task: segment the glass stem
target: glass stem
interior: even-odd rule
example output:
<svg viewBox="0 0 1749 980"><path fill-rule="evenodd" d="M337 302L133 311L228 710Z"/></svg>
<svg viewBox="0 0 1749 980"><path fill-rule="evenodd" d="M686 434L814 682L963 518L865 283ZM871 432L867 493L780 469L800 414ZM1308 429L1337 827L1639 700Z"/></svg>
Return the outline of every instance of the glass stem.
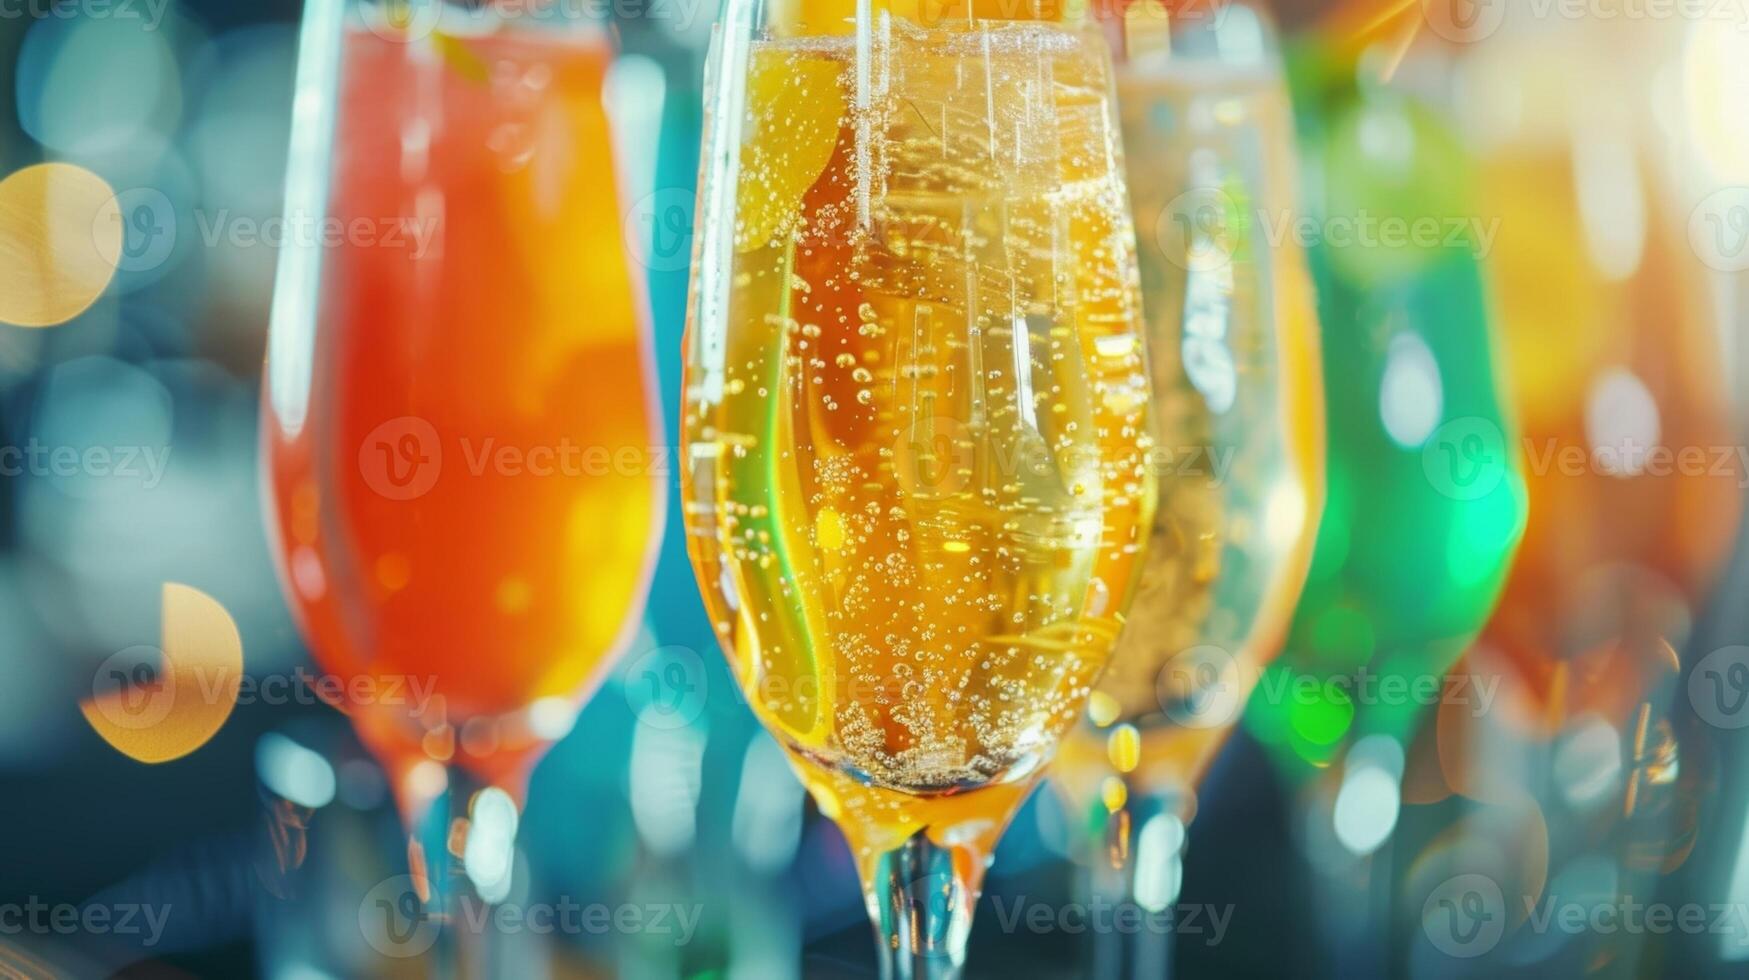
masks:
<svg viewBox="0 0 1749 980"><path fill-rule="evenodd" d="M1136 914L1140 929L1108 928L1095 930L1093 976L1098 980L1168 980L1172 976L1176 926L1176 903L1185 841L1182 796L1173 792L1147 792L1147 788L1129 781L1126 807L1109 816L1106 854L1095 864L1092 885L1096 905L1105 907L1115 923L1119 908L1127 906Z"/></svg>
<svg viewBox="0 0 1749 980"><path fill-rule="evenodd" d="M1099 980L1167 980L1172 976L1173 931L1145 927L1131 931L1110 928L1098 930L1095 934L1093 977ZM1110 909L1134 903L1134 863L1120 869L1102 868L1095 874L1095 888L1099 903Z"/></svg>
<svg viewBox="0 0 1749 980"><path fill-rule="evenodd" d="M952 980L961 976L973 914L981 883L984 861L968 850L939 846L920 830L895 848L879 855L868 878L865 894L876 935L883 980Z"/></svg>
<svg viewBox="0 0 1749 980"><path fill-rule="evenodd" d="M432 799L412 825L409 855L415 881L424 880L423 898L428 919L438 927L430 952L431 977L471 980L518 975L508 958L511 952L495 933L495 908L511 896L516 860L515 840L520 811L515 797L501 788L484 783L460 767L451 766L445 791Z"/></svg>

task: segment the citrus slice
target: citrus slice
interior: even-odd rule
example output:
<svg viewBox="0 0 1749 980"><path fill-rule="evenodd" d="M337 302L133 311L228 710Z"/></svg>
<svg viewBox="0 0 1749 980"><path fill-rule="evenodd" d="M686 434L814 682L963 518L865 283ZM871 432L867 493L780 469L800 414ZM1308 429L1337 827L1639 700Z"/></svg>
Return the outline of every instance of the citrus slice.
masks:
<svg viewBox="0 0 1749 980"><path fill-rule="evenodd" d="M740 253L767 246L791 232L800 220L803 196L821 177L833 155L847 107L841 81L845 64L821 51L764 48L753 52L747 97L748 117L741 150L735 246Z"/></svg>

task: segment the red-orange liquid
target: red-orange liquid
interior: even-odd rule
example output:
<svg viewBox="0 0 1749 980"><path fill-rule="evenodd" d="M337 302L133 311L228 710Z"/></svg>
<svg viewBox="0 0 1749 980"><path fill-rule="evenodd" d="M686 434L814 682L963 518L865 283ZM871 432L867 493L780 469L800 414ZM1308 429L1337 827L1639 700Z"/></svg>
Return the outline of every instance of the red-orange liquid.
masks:
<svg viewBox="0 0 1749 980"><path fill-rule="evenodd" d="M330 217L379 232L323 248L312 325L277 309L263 432L273 524L285 586L319 665L340 678L378 680L374 696L344 700L361 733L398 776L426 758L455 763L515 791L545 741L525 708L543 699L585 698L640 618L659 525L665 466L641 307L624 253L608 122L600 96L609 53L601 44L516 37L406 45L355 32L345 42L328 202Z"/></svg>

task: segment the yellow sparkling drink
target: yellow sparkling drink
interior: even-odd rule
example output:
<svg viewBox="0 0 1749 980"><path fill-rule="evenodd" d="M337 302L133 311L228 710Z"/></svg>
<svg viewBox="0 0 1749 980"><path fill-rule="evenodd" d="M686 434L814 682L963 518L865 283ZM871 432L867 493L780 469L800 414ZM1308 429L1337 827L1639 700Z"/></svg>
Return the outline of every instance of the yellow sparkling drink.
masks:
<svg viewBox="0 0 1749 980"><path fill-rule="evenodd" d="M719 634L753 710L789 751L821 807L844 827L868 882L881 855L920 832L955 851L956 876L973 894L990 846L1083 704L1120 628L1153 505L1148 384L1140 338L1133 247L1105 54L1098 42L1049 24L965 22L930 30L880 12L854 36L766 37L720 51L716 70L746 72L744 105L719 101L708 136L684 421L688 542Z"/></svg>
<svg viewBox="0 0 1749 980"><path fill-rule="evenodd" d="M1279 651L1311 558L1324 496L1324 419L1318 317L1304 253L1290 225L1299 215L1291 107L1274 48L1214 44L1223 28L1243 37L1267 32L1266 21L1235 5L1222 25L1179 24L1170 49L1128 25L1128 60L1118 66L1118 90L1129 185L1140 245L1139 260L1159 436L1156 458L1160 492L1146 562L1125 630L1090 703L1089 720L1066 744L1055 776L1081 813L1096 801L1116 812L1137 790L1191 813L1190 791L1232 729L1252 685Z"/></svg>
<svg viewBox="0 0 1749 980"><path fill-rule="evenodd" d="M1322 384L1316 309L1303 252L1290 234L1273 241L1269 224L1291 219L1295 180L1291 111L1280 75L1264 71L1204 72L1194 68L1172 73L1125 72L1120 86L1126 133L1148 153L1131 161L1136 215L1181 216L1166 197L1176 188L1201 188L1208 203L1227 208L1216 242L1163 233L1159 249L1143 249L1145 295L1159 298L1148 307L1163 441L1169 442L1175 466L1161 475L1162 495L1147 572L1112 668L1099 684L1127 720L1163 729L1162 738L1185 744L1182 758L1163 744L1157 753L1178 775L1195 777L1224 736L1225 725L1180 724L1191 712L1177 710L1181 700L1198 695L1186 671L1168 669L1192 645L1210 644L1226 655L1222 670L1252 680L1280 647L1309 563L1323 497ZM1203 154L1159 131L1156 115L1162 105L1178 110ZM1220 152L1224 167L1207 164L1210 149ZM1185 252L1168 256L1163 249L1174 244ZM1152 164L1152 180L1139 168Z"/></svg>

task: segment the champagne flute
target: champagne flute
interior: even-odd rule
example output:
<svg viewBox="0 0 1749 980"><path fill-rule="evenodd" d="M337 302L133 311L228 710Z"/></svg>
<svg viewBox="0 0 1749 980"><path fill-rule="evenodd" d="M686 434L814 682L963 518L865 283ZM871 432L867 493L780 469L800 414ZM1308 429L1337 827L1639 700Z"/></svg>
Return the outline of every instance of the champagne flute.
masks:
<svg viewBox="0 0 1749 980"><path fill-rule="evenodd" d="M857 860L885 977L957 976L974 908L994 844L1082 706L1117 634L1143 551L1153 500L1150 401L1108 52L1099 39L1034 10L1035 19L986 20L970 9L860 3L795 7L731 0L713 47L689 338L682 453L689 545L716 629L757 717L782 743L820 808L843 828Z"/></svg>
<svg viewBox="0 0 1749 980"><path fill-rule="evenodd" d="M1241 3L1223 7L1219 17L1189 7L1173 13L1146 3L1108 27L1118 41L1118 94L1135 221L1160 435L1159 498L1146 565L1128 623L1089 706L1088 721L1069 739L1055 773L1072 803L1101 837L1092 884L1109 898L1161 913L1175 901L1180 852L1194 807L1193 789L1225 738L1265 664L1278 652L1309 562L1323 497L1323 405L1316 311L1303 251L1294 237L1277 233L1298 219L1292 111L1272 28L1263 13ZM1144 930L1096 937L1094 974L1162 975L1169 953L1166 934Z"/></svg>
<svg viewBox="0 0 1749 980"><path fill-rule="evenodd" d="M382 759L409 830L410 888L444 921L465 893L488 905L510 894L516 824L532 764L569 723L639 622L664 502L652 448L662 442L641 298L623 253L603 80L611 53L598 26L431 2L382 8L348 0L312 0L303 27L287 198L287 217L332 233L293 242L281 255L269 345L262 434L270 529L286 593L318 664L345 685L342 703L364 741Z"/></svg>

